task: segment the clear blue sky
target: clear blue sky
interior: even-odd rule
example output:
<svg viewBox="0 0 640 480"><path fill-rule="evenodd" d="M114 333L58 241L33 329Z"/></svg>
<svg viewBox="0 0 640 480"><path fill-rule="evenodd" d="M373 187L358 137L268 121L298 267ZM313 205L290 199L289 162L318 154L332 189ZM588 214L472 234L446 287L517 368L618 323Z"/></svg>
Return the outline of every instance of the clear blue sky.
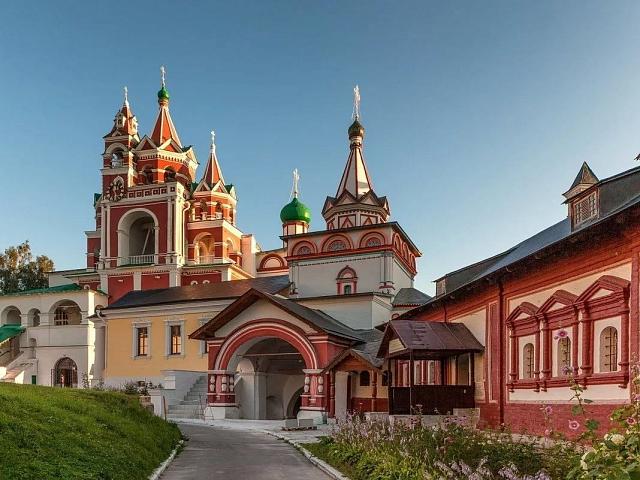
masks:
<svg viewBox="0 0 640 480"><path fill-rule="evenodd" d="M292 168L301 169L303 199L313 210L315 230L325 226L319 213L326 194L334 194L347 156L346 130L350 120L353 84L359 83L362 93L362 120L366 128L365 153L377 194L389 196L393 219L399 221L423 252L416 286L432 293L433 278L505 249L565 216L562 196L585 159L601 178L635 166L634 157L640 150L640 5L636 2L566 1L445 2L275 1L209 2L1 2L0 69L2 164L0 249L29 238L36 252L50 255L60 269L85 265L85 231L93 228L92 194L99 190L101 138L109 130L126 84L142 133L149 133L155 116L160 64L166 64L172 114L183 143L193 144L202 164L206 159L210 129L216 129L219 155L226 179L238 186L238 221L243 231L255 233L265 249L279 246L279 210L289 197Z"/></svg>

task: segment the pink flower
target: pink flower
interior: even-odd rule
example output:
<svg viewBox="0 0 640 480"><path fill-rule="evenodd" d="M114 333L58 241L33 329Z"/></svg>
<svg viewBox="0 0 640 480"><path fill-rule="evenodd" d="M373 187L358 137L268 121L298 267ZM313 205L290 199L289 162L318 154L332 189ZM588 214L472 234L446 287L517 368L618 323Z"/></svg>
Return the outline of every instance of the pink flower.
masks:
<svg viewBox="0 0 640 480"><path fill-rule="evenodd" d="M635 425L636 423L636 419L633 417L628 417L626 420L627 424L630 425Z"/></svg>
<svg viewBox="0 0 640 480"><path fill-rule="evenodd" d="M566 330L562 329L558 331L557 332L554 336L554 339L562 339L567 337L568 336L568 332Z"/></svg>
<svg viewBox="0 0 640 480"><path fill-rule="evenodd" d="M552 430L550 429L546 429L544 432L544 436L548 437L552 434Z"/></svg>
<svg viewBox="0 0 640 480"><path fill-rule="evenodd" d="M577 430L580 428L580 424L578 421L574 420L570 420L568 425L570 430L576 431Z"/></svg>
<svg viewBox="0 0 640 480"><path fill-rule="evenodd" d="M549 405L548 405L544 407L544 413L547 415L551 415L553 412L553 408Z"/></svg>

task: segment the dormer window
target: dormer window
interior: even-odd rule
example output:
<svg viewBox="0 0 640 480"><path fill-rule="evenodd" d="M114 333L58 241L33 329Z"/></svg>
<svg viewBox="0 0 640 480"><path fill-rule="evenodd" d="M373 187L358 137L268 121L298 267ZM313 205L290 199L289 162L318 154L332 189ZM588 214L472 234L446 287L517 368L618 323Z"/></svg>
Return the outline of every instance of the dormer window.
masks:
<svg viewBox="0 0 640 480"><path fill-rule="evenodd" d="M580 225L591 219L598 217L598 209L596 192L594 192L577 201L573 205L573 221L575 226Z"/></svg>

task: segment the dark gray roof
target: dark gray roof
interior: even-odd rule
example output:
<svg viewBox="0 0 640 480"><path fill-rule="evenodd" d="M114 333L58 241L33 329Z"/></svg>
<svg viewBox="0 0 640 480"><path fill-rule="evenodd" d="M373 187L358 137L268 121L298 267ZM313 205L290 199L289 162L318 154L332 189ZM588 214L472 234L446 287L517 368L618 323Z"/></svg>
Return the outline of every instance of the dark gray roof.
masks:
<svg viewBox="0 0 640 480"><path fill-rule="evenodd" d="M280 292L286 289L290 284L288 275L275 276L238 280L227 281L215 283L184 286L150 290L132 291L122 297L108 306L103 311L119 308L126 308L196 301L216 300L240 297L252 288L271 294Z"/></svg>
<svg viewBox="0 0 640 480"><path fill-rule="evenodd" d="M417 289L411 287L407 288L401 288L395 296L392 302L393 306L402 305L422 305L432 298L431 297Z"/></svg>
<svg viewBox="0 0 640 480"><path fill-rule="evenodd" d="M597 177L585 161L582 166L574 181L569 190L571 190L579 185L584 184L595 184L599 181Z"/></svg>
<svg viewBox="0 0 640 480"><path fill-rule="evenodd" d="M351 328L320 310L310 308L284 297L277 295L266 294L272 301L281 306L290 312L296 315L304 318L312 323L324 331L330 333L357 341L363 341L361 334L362 330L356 330Z"/></svg>
<svg viewBox="0 0 640 480"><path fill-rule="evenodd" d="M425 355L433 357L446 356L467 352L482 352L484 348L463 323L451 323L428 321L400 320L392 320L388 325L381 343L382 348L378 353L385 354L388 350L388 344L394 333L401 341L405 349L398 352L400 356L409 351L421 351Z"/></svg>
<svg viewBox="0 0 640 480"><path fill-rule="evenodd" d="M372 329L374 330L360 331L360 336L366 341L351 348L351 350L355 355L359 356L372 365L378 368L382 367L385 359L377 357L377 355L384 333L376 329Z"/></svg>
<svg viewBox="0 0 640 480"><path fill-rule="evenodd" d="M446 291L427 301L425 305L430 304L451 293L463 287L468 286L502 269L532 256L546 248L570 238L610 219L615 215L629 208L640 205L640 166L600 181L591 188L598 188L599 194L599 216L572 230L571 219L567 217L555 224L536 234L502 253L447 274L437 280L444 280L446 284ZM413 311L419 311L419 307Z"/></svg>

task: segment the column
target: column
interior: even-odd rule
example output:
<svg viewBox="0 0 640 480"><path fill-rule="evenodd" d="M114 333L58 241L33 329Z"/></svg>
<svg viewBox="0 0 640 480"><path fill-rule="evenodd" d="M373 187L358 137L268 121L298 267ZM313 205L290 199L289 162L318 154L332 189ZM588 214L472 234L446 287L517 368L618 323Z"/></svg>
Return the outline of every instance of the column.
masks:
<svg viewBox="0 0 640 480"><path fill-rule="evenodd" d="M511 382L515 382L518 377L518 343L513 326L509 326L510 350L510 370L509 376Z"/></svg>
<svg viewBox="0 0 640 480"><path fill-rule="evenodd" d="M302 369L305 376L303 389L301 409L297 418L312 418L317 423L321 423L326 412L325 400L326 400L324 377L322 369Z"/></svg>
<svg viewBox="0 0 640 480"><path fill-rule="evenodd" d="M580 322L582 333L582 358L581 373L585 376L590 374L592 370L591 353L592 355L592 322L586 310L581 310Z"/></svg>
<svg viewBox="0 0 640 480"><path fill-rule="evenodd" d="M238 408L235 396L235 372L223 370L210 370L208 373L208 391L207 396L208 400L208 404L205 410L205 419L238 418Z"/></svg>
<svg viewBox="0 0 640 480"><path fill-rule="evenodd" d="M627 376L629 369L629 310L627 309L622 312L621 319L621 351L620 360L619 364L623 373Z"/></svg>
<svg viewBox="0 0 640 480"><path fill-rule="evenodd" d="M329 415L331 418L335 418L335 372L336 371L332 370L329 375L330 388L329 389Z"/></svg>
<svg viewBox="0 0 640 480"><path fill-rule="evenodd" d="M579 344L579 321L578 312L579 311L575 310L573 320L571 326L572 330L571 349L571 363L573 374L574 376L578 375L578 370L579 360L578 356Z"/></svg>

